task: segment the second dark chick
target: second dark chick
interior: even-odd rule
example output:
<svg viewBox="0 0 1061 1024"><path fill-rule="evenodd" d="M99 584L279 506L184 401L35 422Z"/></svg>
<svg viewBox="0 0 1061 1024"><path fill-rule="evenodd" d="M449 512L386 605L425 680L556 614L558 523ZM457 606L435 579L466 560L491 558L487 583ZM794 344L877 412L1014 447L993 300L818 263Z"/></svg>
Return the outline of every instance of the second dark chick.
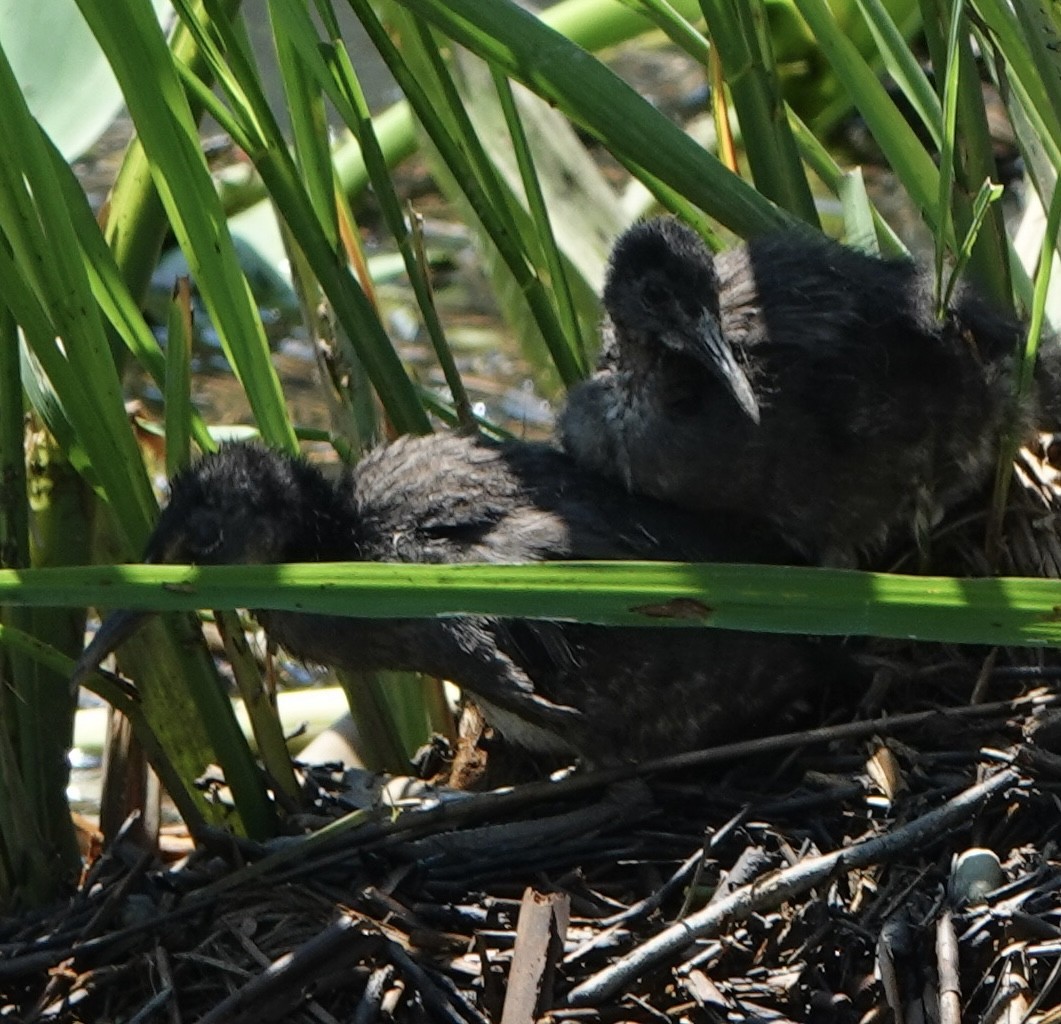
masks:
<svg viewBox="0 0 1061 1024"><path fill-rule="evenodd" d="M561 559L634 559L759 562L799 560L763 528L722 515L703 519L638 496L578 468L569 457L548 446L516 442L497 444L453 434L399 440L370 454L332 485L310 464L254 445L229 445L178 476L145 555L146 561L205 564L352 561L409 563L524 562ZM452 680L468 690L504 737L535 751L576 753L595 763L689 749L784 721L784 707L835 674L840 663L832 648L805 638L707 629L615 628L548 621L463 616L426 619L363 619L263 610L256 614L269 636L297 657L341 668L413 670ZM129 634L142 616L120 612L108 618L78 667L82 673L94 667Z"/></svg>
<svg viewBox="0 0 1061 1024"><path fill-rule="evenodd" d="M948 511L976 493L991 479L1003 431L1011 414L1016 356L1025 331L1013 317L990 307L967 288L959 288L942 321L935 318L931 276L909 261L872 258L807 230L762 237L714 258L697 235L674 219L639 222L618 240L612 255L604 293L603 345L598 373L572 390L558 426L562 445L581 465L617 478L632 490L674 502L693 511L725 509L765 518L814 564L855 567L893 543L919 538ZM1058 420L1061 353L1053 339L1041 351L1034 394L1016 416L1018 428Z"/></svg>

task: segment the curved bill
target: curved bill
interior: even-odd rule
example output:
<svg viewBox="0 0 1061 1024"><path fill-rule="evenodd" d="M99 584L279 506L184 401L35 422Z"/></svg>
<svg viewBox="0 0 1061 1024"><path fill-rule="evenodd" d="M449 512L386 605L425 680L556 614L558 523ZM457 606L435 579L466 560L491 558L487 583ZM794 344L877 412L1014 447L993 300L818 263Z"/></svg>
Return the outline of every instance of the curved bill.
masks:
<svg viewBox="0 0 1061 1024"><path fill-rule="evenodd" d="M672 337L663 339L673 347L695 358L713 372L722 382L741 408L756 425L760 423L760 406L744 370L738 362L731 346L724 338L718 318L705 310L698 323L692 339L685 335L676 339Z"/></svg>
<svg viewBox="0 0 1061 1024"><path fill-rule="evenodd" d="M71 688L77 687L94 672L98 669L104 659L138 631L155 613L145 611L119 610L107 615L92 641L84 650L75 665L71 678Z"/></svg>

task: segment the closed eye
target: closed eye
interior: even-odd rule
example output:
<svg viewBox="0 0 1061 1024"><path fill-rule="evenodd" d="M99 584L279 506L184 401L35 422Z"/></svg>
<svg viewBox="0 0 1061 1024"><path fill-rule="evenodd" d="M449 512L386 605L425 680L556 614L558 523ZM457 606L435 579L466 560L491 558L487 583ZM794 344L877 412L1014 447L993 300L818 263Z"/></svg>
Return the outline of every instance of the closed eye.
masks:
<svg viewBox="0 0 1061 1024"><path fill-rule="evenodd" d="M450 540L468 544L479 542L492 530L494 523L483 520L478 521L455 523L438 523L425 526L421 526L420 530L425 537L436 540Z"/></svg>

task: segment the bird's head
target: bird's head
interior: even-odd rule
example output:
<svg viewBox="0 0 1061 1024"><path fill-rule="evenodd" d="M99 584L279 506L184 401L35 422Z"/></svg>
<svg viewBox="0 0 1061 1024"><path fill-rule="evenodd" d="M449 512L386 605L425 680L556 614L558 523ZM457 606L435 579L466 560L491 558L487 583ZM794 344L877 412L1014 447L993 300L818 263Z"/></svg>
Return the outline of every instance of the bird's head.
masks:
<svg viewBox="0 0 1061 1024"><path fill-rule="evenodd" d="M660 327L691 330L705 318L719 320L719 281L712 255L696 233L674 218L657 218L637 222L618 239L610 256L603 298L608 315L628 333L657 337L667 345Z"/></svg>
<svg viewBox="0 0 1061 1024"><path fill-rule="evenodd" d="M750 418L758 423L759 409L753 390L722 331L720 311L720 283L712 255L698 234L673 218L657 218L636 223L619 238L611 254L602 301L611 326L616 350L612 354L627 370L650 372L657 362L673 356L693 360L715 374Z"/></svg>
<svg viewBox="0 0 1061 1024"><path fill-rule="evenodd" d="M148 542L143 561L151 563L248 564L319 560L330 555L322 550L322 528L335 524L335 493L317 469L300 459L254 444L229 444L176 475L171 482L170 497Z"/></svg>
<svg viewBox="0 0 1061 1024"><path fill-rule="evenodd" d="M254 444L229 444L176 475L171 482L170 497L146 546L143 562L159 564L225 565L352 559L353 531L336 491L317 469L301 459ZM75 667L73 683L79 683L151 616L146 612L117 611L109 615Z"/></svg>

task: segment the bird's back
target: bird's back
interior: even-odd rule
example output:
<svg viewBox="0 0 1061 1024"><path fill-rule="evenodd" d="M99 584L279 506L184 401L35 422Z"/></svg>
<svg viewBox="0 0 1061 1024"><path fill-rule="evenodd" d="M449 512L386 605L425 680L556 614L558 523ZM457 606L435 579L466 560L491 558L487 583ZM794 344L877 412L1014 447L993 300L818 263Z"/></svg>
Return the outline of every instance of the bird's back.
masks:
<svg viewBox="0 0 1061 1024"><path fill-rule="evenodd" d="M976 491L990 477L1013 394L1015 356L1022 333L1019 323L962 284L942 317L937 319L931 274L910 261L872 258L826 239L784 235L755 240L719 260L724 331L733 344L741 347L757 371L766 431L745 430L742 457L764 488L778 481L796 514L805 513L800 528L812 536L818 523L834 530L825 545L839 561L854 561L853 551L878 548L904 522L908 538ZM782 463L772 475L768 445L781 443ZM802 491L798 473L815 488ZM756 462L769 472L757 475Z"/></svg>
<svg viewBox="0 0 1061 1024"><path fill-rule="evenodd" d="M830 352L859 350L865 343L865 333L898 326L912 318L920 322L930 296L923 296L916 265L905 259L885 260L863 254L812 231L792 230L767 234L720 254L715 261L720 287L720 304L724 337L733 345L742 347L766 344L803 348L810 357L820 354L823 346Z"/></svg>
<svg viewBox="0 0 1061 1024"><path fill-rule="evenodd" d="M721 511L695 517L662 502L630 493L609 479L581 469L568 455L545 443L495 442L479 437L451 434L425 438L405 437L364 457L347 482L357 514L363 559L436 563L616 559L695 561L790 562L798 558L763 522Z"/></svg>

